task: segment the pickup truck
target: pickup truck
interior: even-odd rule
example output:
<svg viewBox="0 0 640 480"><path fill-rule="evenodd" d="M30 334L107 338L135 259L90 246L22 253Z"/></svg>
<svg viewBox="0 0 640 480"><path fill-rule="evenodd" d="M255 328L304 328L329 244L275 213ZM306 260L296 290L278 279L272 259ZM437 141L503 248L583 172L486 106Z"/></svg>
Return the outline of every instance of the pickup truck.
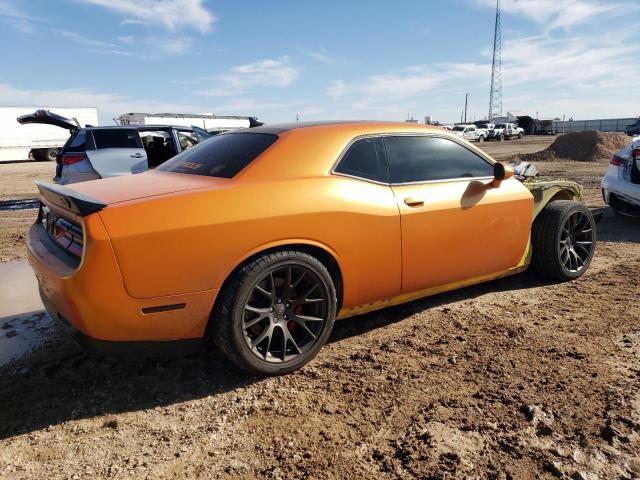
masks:
<svg viewBox="0 0 640 480"><path fill-rule="evenodd" d="M624 131L626 135L631 136L635 136L640 135L640 121L639 119L636 123L629 125L626 126Z"/></svg>
<svg viewBox="0 0 640 480"><path fill-rule="evenodd" d="M494 128L488 130L487 140L493 139L498 141L502 141L506 139L516 138L521 139L524 135L524 130L516 125L512 123L504 123L502 124L496 124Z"/></svg>
<svg viewBox="0 0 640 480"><path fill-rule="evenodd" d="M461 124L453 127L451 130L452 133L463 138L468 141L474 141L483 142L487 137L487 129L480 128L475 125L469 125Z"/></svg>

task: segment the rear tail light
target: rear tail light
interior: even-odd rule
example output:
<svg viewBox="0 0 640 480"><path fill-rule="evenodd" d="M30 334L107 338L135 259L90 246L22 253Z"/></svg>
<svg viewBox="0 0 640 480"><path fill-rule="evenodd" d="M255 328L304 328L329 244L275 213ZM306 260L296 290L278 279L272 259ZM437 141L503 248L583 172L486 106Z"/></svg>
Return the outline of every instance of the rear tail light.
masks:
<svg viewBox="0 0 640 480"><path fill-rule="evenodd" d="M624 166L624 159L614 154L615 155L612 155L610 162L611 165L620 166Z"/></svg>
<svg viewBox="0 0 640 480"><path fill-rule="evenodd" d="M84 236L82 226L51 211L48 207L41 205L41 210L39 216L39 220L50 237L54 241L66 252L79 258L82 257L84 242Z"/></svg>
<svg viewBox="0 0 640 480"><path fill-rule="evenodd" d="M71 165L82 161L86 159L87 158L85 154L83 153L67 153L62 156L62 164L65 165Z"/></svg>

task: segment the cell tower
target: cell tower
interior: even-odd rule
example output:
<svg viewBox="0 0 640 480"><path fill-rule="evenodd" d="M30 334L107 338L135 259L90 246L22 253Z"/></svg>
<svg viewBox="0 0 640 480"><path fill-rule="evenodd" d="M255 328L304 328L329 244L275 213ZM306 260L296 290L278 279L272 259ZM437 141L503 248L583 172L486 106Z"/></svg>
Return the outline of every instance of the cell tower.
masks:
<svg viewBox="0 0 640 480"><path fill-rule="evenodd" d="M492 68L489 110L488 119L491 120L496 117L502 116L502 67L501 54L502 46L501 23L500 0L496 0L496 11L494 35Z"/></svg>

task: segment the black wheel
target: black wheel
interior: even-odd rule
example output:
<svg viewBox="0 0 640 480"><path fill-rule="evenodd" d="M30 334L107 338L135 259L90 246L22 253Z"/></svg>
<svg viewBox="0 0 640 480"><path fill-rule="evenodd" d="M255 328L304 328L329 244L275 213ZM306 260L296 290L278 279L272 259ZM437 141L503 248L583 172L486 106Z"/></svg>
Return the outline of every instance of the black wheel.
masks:
<svg viewBox="0 0 640 480"><path fill-rule="evenodd" d="M47 149L45 153L45 159L48 161L56 161L57 155L58 157L59 150L55 148L50 148L52 149Z"/></svg>
<svg viewBox="0 0 640 480"><path fill-rule="evenodd" d="M497 141L504 141L505 137L503 134L500 134L497 139L499 140Z"/></svg>
<svg viewBox="0 0 640 480"><path fill-rule="evenodd" d="M548 204L540 213L534 222L532 229L532 269L541 275L563 281L576 279L582 275L588 268L595 252L596 240L595 221L591 212L584 204L574 201L559 200Z"/></svg>
<svg viewBox="0 0 640 480"><path fill-rule="evenodd" d="M336 316L336 291L329 272L321 262L309 254L294 250L286 250L267 254L252 261L238 270L219 294L221 299L210 320L215 342L228 357L240 367L252 372L272 375L288 373L301 367L313 359L330 335Z"/></svg>
<svg viewBox="0 0 640 480"><path fill-rule="evenodd" d="M478 140L480 143L483 143L485 139L484 140L484 136L480 136Z"/></svg>
<svg viewBox="0 0 640 480"><path fill-rule="evenodd" d="M518 139L522 139L523 138L523 134L521 133L519 133L517 137Z"/></svg>

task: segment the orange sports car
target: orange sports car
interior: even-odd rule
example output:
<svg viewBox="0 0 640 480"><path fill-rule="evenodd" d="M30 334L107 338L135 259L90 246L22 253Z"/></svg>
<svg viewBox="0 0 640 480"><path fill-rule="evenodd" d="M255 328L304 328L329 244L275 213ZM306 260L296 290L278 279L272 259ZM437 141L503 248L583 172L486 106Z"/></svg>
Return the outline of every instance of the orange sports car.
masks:
<svg viewBox="0 0 640 480"><path fill-rule="evenodd" d="M130 176L81 183L69 188L39 182L41 209L28 237L29 256L47 310L82 343L102 352L130 352L136 347L177 351L209 335L233 362L250 371L272 374L290 372L312 360L329 336L335 320L519 272L532 265L536 271L559 280L577 279L588 268L595 250L595 223L592 214L580 201L580 187L572 182L541 182L514 178L511 166L496 162L474 146L440 128L404 123L356 122L268 125L219 135L180 154L153 171Z"/></svg>

